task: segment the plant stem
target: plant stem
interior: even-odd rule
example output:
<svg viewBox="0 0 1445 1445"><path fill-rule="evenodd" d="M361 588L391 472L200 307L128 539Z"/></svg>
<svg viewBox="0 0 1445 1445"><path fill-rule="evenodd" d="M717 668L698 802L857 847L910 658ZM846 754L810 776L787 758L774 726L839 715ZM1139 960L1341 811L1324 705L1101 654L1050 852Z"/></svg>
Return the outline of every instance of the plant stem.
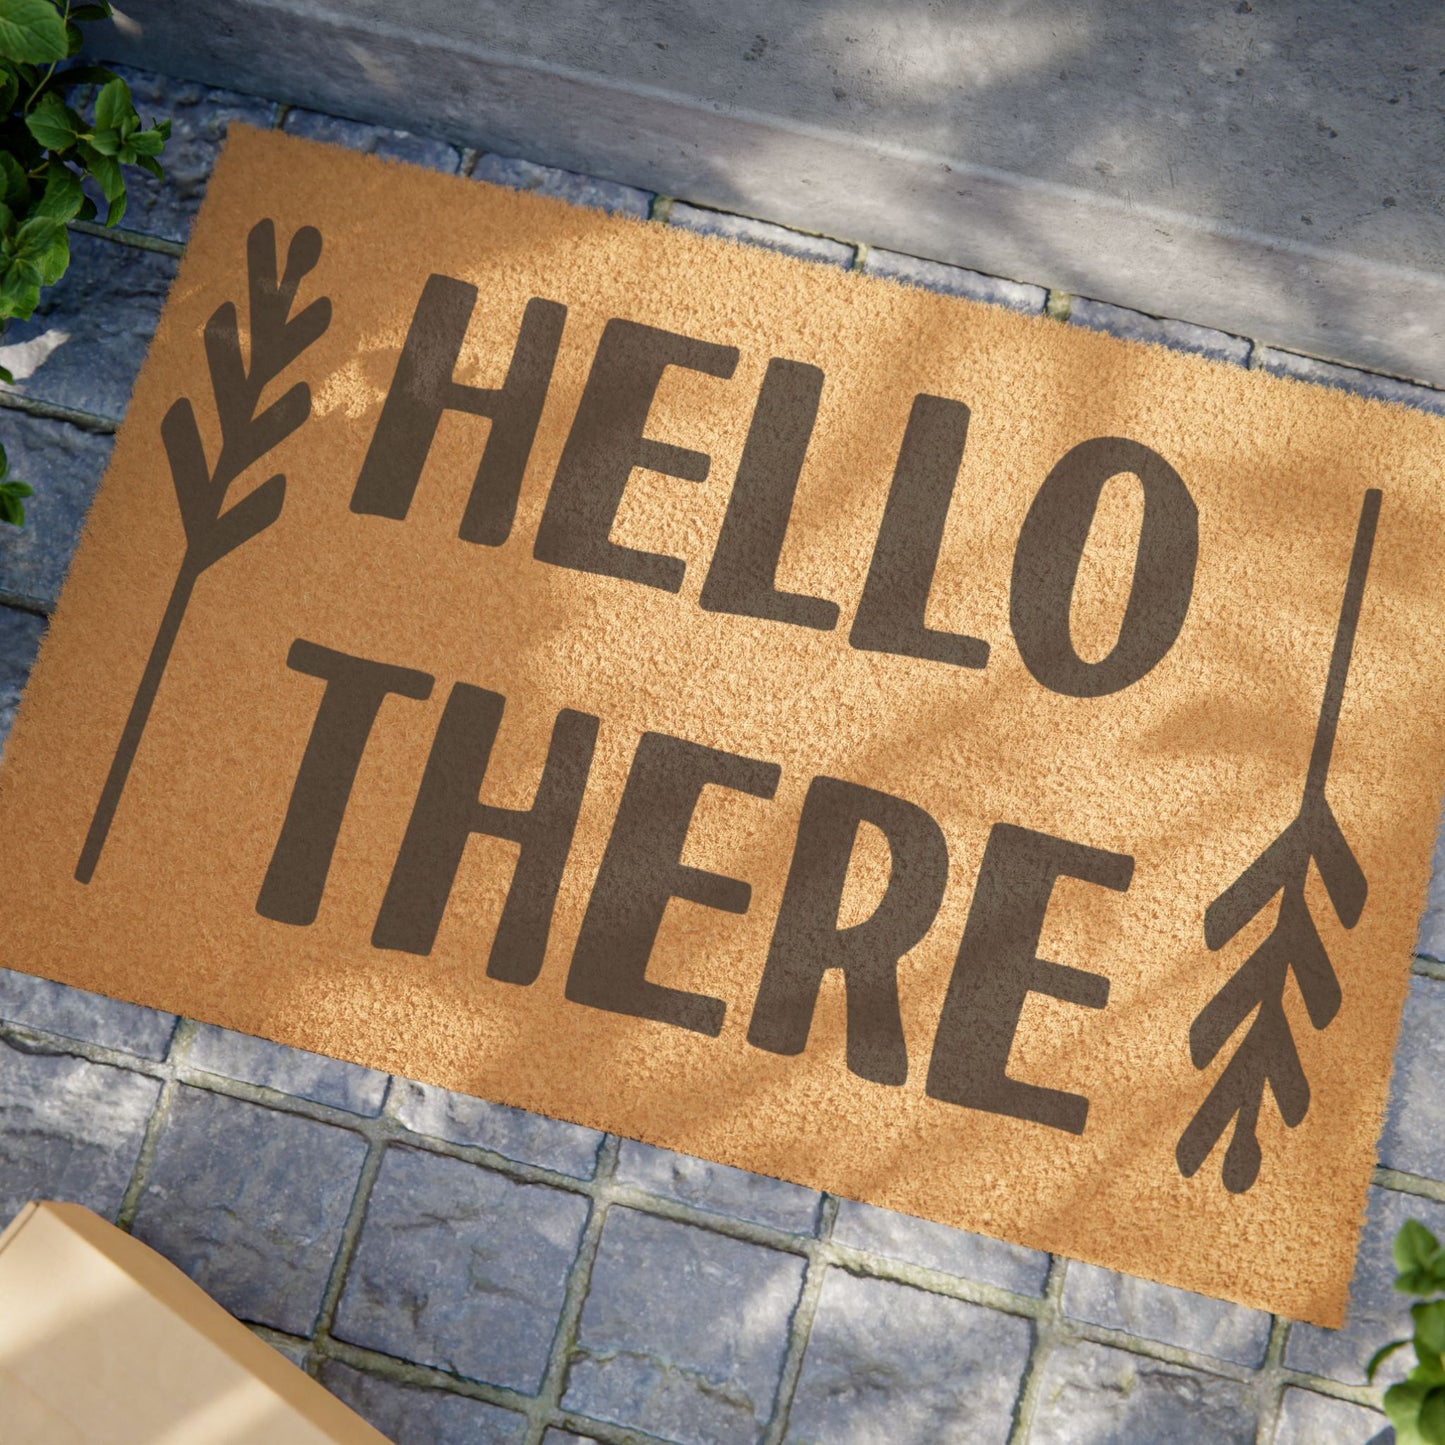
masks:
<svg viewBox="0 0 1445 1445"><path fill-rule="evenodd" d="M49 82L54 73L59 59L51 63L45 74L32 91L23 108L23 113L28 114L36 98ZM71 0L67 0L62 18L62 24L66 26L69 22L71 6Z"/></svg>

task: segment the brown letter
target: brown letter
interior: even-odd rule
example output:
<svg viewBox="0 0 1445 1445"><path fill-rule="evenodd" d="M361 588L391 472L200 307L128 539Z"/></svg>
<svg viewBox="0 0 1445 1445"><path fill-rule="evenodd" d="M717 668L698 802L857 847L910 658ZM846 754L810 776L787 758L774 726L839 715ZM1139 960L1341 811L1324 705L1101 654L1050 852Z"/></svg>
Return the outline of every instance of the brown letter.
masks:
<svg viewBox="0 0 1445 1445"><path fill-rule="evenodd" d="M608 540L631 470L640 467L695 482L706 481L711 463L706 454L648 438L642 434L658 385L667 366L679 366L721 378L731 377L738 358L738 350L624 320L614 319L607 322L544 509L533 552L538 559L577 570L621 578L673 592L679 591L686 567L681 559L620 546Z"/></svg>
<svg viewBox="0 0 1445 1445"><path fill-rule="evenodd" d="M1063 456L1041 486L1025 518L1014 557L1010 597L1010 622L1020 654L1034 679L1062 696L1099 697L1124 689L1144 676L1163 658L1179 635L1190 603L1198 549L1198 510L1183 480L1163 458L1142 443L1105 436L1080 443ZM1070 633L1070 607L1082 555L1104 484L1118 473L1133 473L1143 486L1145 506L1133 581L1116 645L1106 658L1091 664L1077 655Z"/></svg>
<svg viewBox="0 0 1445 1445"><path fill-rule="evenodd" d="M714 555L699 601L703 609L827 630L835 628L840 610L835 602L776 590L776 572L804 459L816 419L823 374L817 367L774 357L769 363L754 413Z"/></svg>
<svg viewBox="0 0 1445 1445"><path fill-rule="evenodd" d="M1036 950L1054 885L1059 876L1073 877L1117 891L1126 891L1132 878L1133 858L1002 823L991 830L955 967L942 1010L925 1089L928 1096L951 1103L1036 1122L1076 1134L1083 1132L1089 1106L1085 1097L1007 1078L1006 1066L1026 996L1032 991L1083 1007L1104 1008L1110 981L1100 975L1036 957Z"/></svg>
<svg viewBox="0 0 1445 1445"><path fill-rule="evenodd" d="M660 733L645 733L639 744L579 935L565 991L567 999L599 1008L667 1023L717 1037L725 1015L724 1001L652 983L644 975L669 897L677 897L730 913L745 914L752 894L748 883L680 863L679 859L702 788L711 783L762 798L772 798L781 772L778 765L720 751Z"/></svg>
<svg viewBox="0 0 1445 1445"><path fill-rule="evenodd" d="M787 883L748 1034L750 1044L780 1054L799 1054L806 1046L821 981L827 968L841 968L846 981L847 1066L855 1074L881 1084L902 1085L908 1068L897 986L899 959L924 936L936 915L947 882L948 854L942 832L930 814L908 801L861 786L820 775L809 786ZM888 842L892 866L885 894L868 920L841 930L837 925L844 885L859 825L864 820L881 829Z"/></svg>
<svg viewBox="0 0 1445 1445"><path fill-rule="evenodd" d="M958 401L921 394L915 397L899 455L862 598L850 634L850 644L857 649L891 653L982 669L988 661L989 644L974 637L929 629L923 621L938 559L948 509L965 446L970 410Z"/></svg>
<svg viewBox="0 0 1445 1445"><path fill-rule="evenodd" d="M521 848L489 958L488 976L530 985L541 970L554 908L589 772L598 725L596 716L565 709L559 713L532 809L516 810L480 803L479 795L506 702L502 695L457 682L448 699L372 937L373 946L427 955L431 950L470 834L480 833L517 842Z"/></svg>
<svg viewBox="0 0 1445 1445"><path fill-rule="evenodd" d="M430 695L434 679L427 673L352 656L297 638L289 651L288 668L327 682L299 769L283 825L255 907L260 915L281 922L308 926L316 917L344 814L364 750L384 697L394 694L422 701Z"/></svg>
<svg viewBox="0 0 1445 1445"><path fill-rule="evenodd" d="M352 498L351 511L401 519L406 516L443 411L454 410L492 418L492 424L458 533L462 539L496 547L507 539L513 522L522 478L529 457L560 344L567 308L539 297L528 301L505 382L500 388L484 388L455 382L454 373L478 293L476 287L436 273L426 282Z"/></svg>

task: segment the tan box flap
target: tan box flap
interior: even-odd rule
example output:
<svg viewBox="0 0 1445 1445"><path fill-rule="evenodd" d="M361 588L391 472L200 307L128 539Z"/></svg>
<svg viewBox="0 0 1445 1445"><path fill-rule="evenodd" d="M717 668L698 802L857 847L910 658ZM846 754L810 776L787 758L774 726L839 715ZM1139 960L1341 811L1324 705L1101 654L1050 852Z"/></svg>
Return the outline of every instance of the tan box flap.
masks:
<svg viewBox="0 0 1445 1445"><path fill-rule="evenodd" d="M326 1445L385 1445L384 1437L244 1327L172 1264L140 1242L77 1204L43 1202L27 1206L0 1237L0 1413L6 1445Z"/></svg>

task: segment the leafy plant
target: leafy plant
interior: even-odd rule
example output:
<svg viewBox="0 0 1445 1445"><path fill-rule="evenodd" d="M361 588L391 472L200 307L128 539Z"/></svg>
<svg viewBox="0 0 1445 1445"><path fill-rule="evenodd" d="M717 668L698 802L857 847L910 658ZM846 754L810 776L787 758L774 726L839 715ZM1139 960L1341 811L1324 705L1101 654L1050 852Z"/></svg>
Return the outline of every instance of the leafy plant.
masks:
<svg viewBox="0 0 1445 1445"><path fill-rule="evenodd" d="M1396 1431L1398 1445L1445 1445L1445 1300L1445 1249L1429 1229L1412 1219L1400 1229L1392 1249L1398 1272L1395 1289L1422 1299L1410 1308L1415 1330L1412 1337L1394 1341L1376 1352L1367 1366L1367 1378L1371 1383L1381 1362L1406 1345L1413 1345L1417 1363L1405 1380L1389 1387L1384 1396L1384 1407Z"/></svg>
<svg viewBox="0 0 1445 1445"><path fill-rule="evenodd" d="M0 0L0 327L13 318L28 319L39 302L41 288L58 282L70 263L67 222L96 220L100 209L82 189L86 176L93 180L105 202L104 225L115 226L122 218L127 204L123 166L136 165L162 179L159 156L170 133L170 121L143 127L126 82L101 66L58 67L81 50L82 24L111 16L110 0L78 5L69 0ZM20 498L31 494L23 483L5 479L0 470L0 521L18 526L25 518ZM67 104L66 96L81 84L98 86L91 121ZM0 366L0 380L13 381L11 374Z"/></svg>
<svg viewBox="0 0 1445 1445"><path fill-rule="evenodd" d="M23 524L25 516L23 499L32 495L32 488L24 482L9 477L9 464L4 448L0 445L0 521L16 525Z"/></svg>

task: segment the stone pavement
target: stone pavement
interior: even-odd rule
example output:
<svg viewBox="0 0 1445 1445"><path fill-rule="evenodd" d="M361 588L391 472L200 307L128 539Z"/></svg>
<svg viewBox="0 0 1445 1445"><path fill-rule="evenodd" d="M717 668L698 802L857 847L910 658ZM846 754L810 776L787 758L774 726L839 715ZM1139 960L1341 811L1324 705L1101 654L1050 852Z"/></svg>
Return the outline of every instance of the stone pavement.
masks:
<svg viewBox="0 0 1445 1445"><path fill-rule="evenodd" d="M1349 1445L1392 1438L1362 1371L1375 1346L1407 1330L1405 1300L1393 1292L1389 1241L1407 1216L1445 1232L1445 854L1437 854L1437 877L1422 928L1347 1330L1332 1333L238 1035L0 970L0 1227L32 1196L79 1200L157 1247L262 1336L403 1445L666 1441L689 1445L937 1445L941 1442L1260 1442L1266 1445ZM73 267L30 322L10 328L3 352L18 381L0 394L0 433L16 474L36 485L29 526L0 536L0 737L10 722L226 125L233 118L779 249L798 255L1445 413L1445 394L1285 353L1252 341L867 247L798 233L606 182L149 75L131 74L140 113L174 120L163 188L141 177L122 232L76 226Z"/></svg>

